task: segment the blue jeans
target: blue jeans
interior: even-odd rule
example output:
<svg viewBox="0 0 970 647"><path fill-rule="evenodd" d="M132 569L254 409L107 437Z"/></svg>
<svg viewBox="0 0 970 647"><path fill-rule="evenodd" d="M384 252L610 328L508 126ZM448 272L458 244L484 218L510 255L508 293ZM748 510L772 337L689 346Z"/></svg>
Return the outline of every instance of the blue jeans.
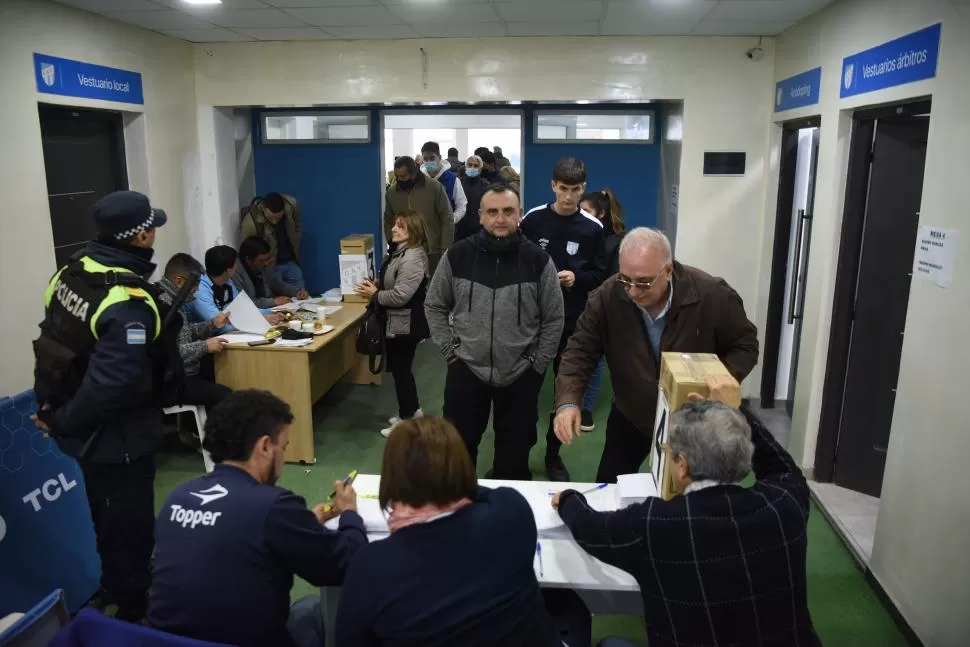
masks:
<svg viewBox="0 0 970 647"><path fill-rule="evenodd" d="M316 595L309 595L300 599L292 605L287 623L287 628L297 647L324 647L325 637L320 596Z"/></svg>
<svg viewBox="0 0 970 647"><path fill-rule="evenodd" d="M289 261L284 263L275 265L275 269L283 281L300 289L305 289L304 275L301 267L295 261Z"/></svg>
<svg viewBox="0 0 970 647"><path fill-rule="evenodd" d="M601 357L598 362L591 376L586 389L583 401L582 411L587 411L592 412L595 408L596 401L600 391L605 364L605 357Z"/></svg>
<svg viewBox="0 0 970 647"><path fill-rule="evenodd" d="M629 641L621 637L611 636L601 641L597 647L636 647L635 643Z"/></svg>

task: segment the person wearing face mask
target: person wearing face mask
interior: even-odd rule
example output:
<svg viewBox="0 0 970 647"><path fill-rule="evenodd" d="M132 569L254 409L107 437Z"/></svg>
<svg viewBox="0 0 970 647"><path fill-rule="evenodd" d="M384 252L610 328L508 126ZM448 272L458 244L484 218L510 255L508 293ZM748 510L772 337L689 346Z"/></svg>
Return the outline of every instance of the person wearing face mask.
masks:
<svg viewBox="0 0 970 647"><path fill-rule="evenodd" d="M385 207L383 217L385 241L392 241L392 230L397 214L408 211L415 211L422 215L428 247L429 273L433 274L442 254L453 243L454 231L454 224L449 198L442 184L422 173L415 161L407 156L396 159L394 166L394 173L396 181L387 188L385 196Z"/></svg>
<svg viewBox="0 0 970 647"><path fill-rule="evenodd" d="M275 485L280 477L293 416L288 404L267 391L247 390L232 393L209 413L203 446L217 463L213 472L178 485L161 508L155 524L156 546L148 622L157 629L194 639L250 647L276 646L289 647L319 647L325 638L319 596L307 596L290 606L290 591L297 575L315 587L340 585L353 557L368 542L363 522L356 510L357 496L352 486L336 481L334 503L308 509L303 498ZM322 524L339 515L338 531L328 530Z"/></svg>
<svg viewBox="0 0 970 647"><path fill-rule="evenodd" d="M464 167L465 171L461 178L461 182L468 201L465 216L455 223L455 242L475 234L481 229L479 211L482 195L490 183L481 176L483 161L479 156L473 155L468 158Z"/></svg>
<svg viewBox="0 0 970 647"><path fill-rule="evenodd" d="M724 280L673 260L669 239L661 231L640 226L627 233L619 246L619 273L607 279L591 296L562 355L556 385L556 412L553 430L560 441L570 446L581 433L580 404L600 356L604 356L611 375L614 397L605 432L605 443L595 481L616 483L618 475L637 472L650 451L655 421L661 352L715 353L738 382L742 381L758 363L759 349L756 326L748 319L740 296Z"/></svg>
<svg viewBox="0 0 970 647"><path fill-rule="evenodd" d="M466 212L467 200L462 185L457 176L450 168L450 163L440 157L440 148L438 142L426 142L422 148L422 154L424 161L421 167L422 172L441 183L448 197L452 209L453 219L456 223L463 218Z"/></svg>
<svg viewBox="0 0 970 647"><path fill-rule="evenodd" d="M166 264L163 278L156 284L160 291L162 301L171 306L186 283L191 283L190 294L179 314L183 322L177 340L184 376L178 389L168 397L167 406L180 404L210 407L215 406L231 393L231 389L215 382L214 365L211 356L223 350L226 340L216 336L216 331L227 326L229 322L228 314L220 312L208 321L189 323L185 309L194 300L200 278L204 271L202 264L187 253L176 253Z"/></svg>
<svg viewBox="0 0 970 647"><path fill-rule="evenodd" d="M538 398L547 366L554 357L563 326L563 300L555 268L548 254L518 233L521 208L516 191L504 186L490 186L485 190L480 207L482 231L455 244L445 253L428 289L424 307L431 334L447 363L443 412L462 436L474 466L491 411L495 438L493 478L530 480L529 453L537 438Z"/></svg>

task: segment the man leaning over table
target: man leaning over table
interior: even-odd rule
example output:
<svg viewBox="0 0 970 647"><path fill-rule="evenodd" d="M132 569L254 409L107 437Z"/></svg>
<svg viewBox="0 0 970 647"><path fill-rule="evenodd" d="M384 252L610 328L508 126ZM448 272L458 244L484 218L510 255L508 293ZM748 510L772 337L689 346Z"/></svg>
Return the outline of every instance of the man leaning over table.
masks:
<svg viewBox="0 0 970 647"><path fill-rule="evenodd" d="M619 248L619 273L607 279L598 290L592 293L562 356L556 383L555 435L568 446L580 433L580 406L588 383L601 356L605 356L612 379L614 398L605 433L605 443L596 478L597 482L616 482L619 474L636 473L649 453L655 419L661 352L715 353L739 383L757 364L759 347L756 327L747 318L741 298L724 280L673 260L669 239L661 231L640 226L627 233Z"/></svg>
<svg viewBox="0 0 970 647"><path fill-rule="evenodd" d="M712 400L702 400L696 395L670 418L668 445L675 489L680 493L668 501L653 497L615 512L598 512L590 507L582 494L570 489L556 495L551 501L579 545L590 554L633 575L640 586L650 647L737 645L771 647L820 646L808 609L806 589L806 560L809 493L806 481L793 459L775 440L756 416L744 408L740 412L718 400L729 400L721 382L708 377ZM633 647L622 639L608 638L599 647ZM741 487L740 482L753 468L757 481L751 488Z"/></svg>

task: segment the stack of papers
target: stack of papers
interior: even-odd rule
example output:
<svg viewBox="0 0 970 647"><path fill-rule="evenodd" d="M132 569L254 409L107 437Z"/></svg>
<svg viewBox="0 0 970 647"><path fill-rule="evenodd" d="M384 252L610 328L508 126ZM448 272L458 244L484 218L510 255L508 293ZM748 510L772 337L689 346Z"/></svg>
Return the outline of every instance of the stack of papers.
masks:
<svg viewBox="0 0 970 647"><path fill-rule="evenodd" d="M254 341L260 341L266 338L262 335L240 332L233 332L221 335L219 337L226 340L230 344L247 344Z"/></svg>
<svg viewBox="0 0 970 647"><path fill-rule="evenodd" d="M285 347L301 347L306 346L312 343L314 339L310 338L289 340L278 338L275 344L276 346Z"/></svg>

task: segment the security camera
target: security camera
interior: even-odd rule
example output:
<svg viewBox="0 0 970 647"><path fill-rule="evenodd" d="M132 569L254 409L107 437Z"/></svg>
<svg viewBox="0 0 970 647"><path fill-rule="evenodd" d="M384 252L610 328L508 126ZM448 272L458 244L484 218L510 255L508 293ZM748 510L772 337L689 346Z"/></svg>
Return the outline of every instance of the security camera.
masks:
<svg viewBox="0 0 970 647"><path fill-rule="evenodd" d="M760 61L764 58L765 52L760 46L756 46L747 50L745 53L746 58L750 60L755 62Z"/></svg>

